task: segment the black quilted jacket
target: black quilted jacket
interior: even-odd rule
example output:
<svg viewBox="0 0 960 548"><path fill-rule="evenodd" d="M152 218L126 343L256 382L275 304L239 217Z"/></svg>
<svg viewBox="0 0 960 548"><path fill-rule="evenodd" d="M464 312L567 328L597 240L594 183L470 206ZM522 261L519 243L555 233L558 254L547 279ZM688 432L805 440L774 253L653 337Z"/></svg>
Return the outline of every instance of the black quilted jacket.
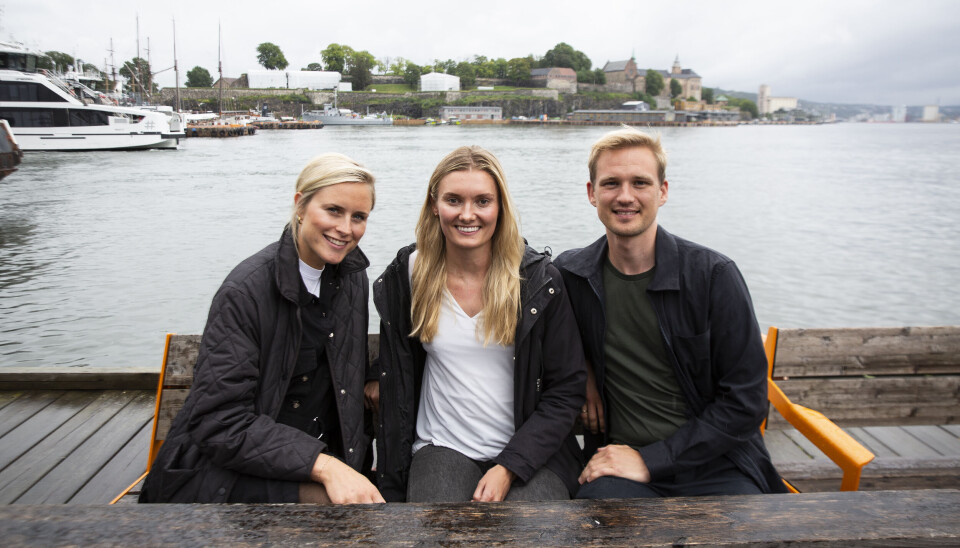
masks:
<svg viewBox="0 0 960 548"><path fill-rule="evenodd" d="M230 273L214 297L202 339L191 392L163 444L142 489L139 502L226 502L238 473L298 482L308 481L313 464L327 444L295 428L275 423L298 357L302 328L298 303L300 280L298 258L288 226L279 240L241 263ZM356 248L339 266L340 286L330 307L338 325L326 346L336 395L346 463L359 471L370 441L363 431L363 389L367 363L368 294L367 258Z"/></svg>

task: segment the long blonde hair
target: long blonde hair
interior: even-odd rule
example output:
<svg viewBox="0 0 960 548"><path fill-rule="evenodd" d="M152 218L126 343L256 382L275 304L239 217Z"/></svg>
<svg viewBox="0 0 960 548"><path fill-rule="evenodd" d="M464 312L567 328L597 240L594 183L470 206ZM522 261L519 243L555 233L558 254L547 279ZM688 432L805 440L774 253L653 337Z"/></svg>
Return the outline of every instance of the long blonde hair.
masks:
<svg viewBox="0 0 960 548"><path fill-rule="evenodd" d="M525 247L514 208L501 165L493 154L479 146L459 147L446 156L438 165L431 176L427 195L422 208L416 230L417 253L412 276L411 336L418 336L421 342L430 342L437 333L439 314L447 279L446 242L438 218L433 213L441 180L450 173L458 171L480 170L489 174L497 185L499 197L499 212L496 229L492 241L492 260L484 282L482 318L478 330L482 329L484 345L492 341L505 346L514 343L520 304L520 267Z"/></svg>

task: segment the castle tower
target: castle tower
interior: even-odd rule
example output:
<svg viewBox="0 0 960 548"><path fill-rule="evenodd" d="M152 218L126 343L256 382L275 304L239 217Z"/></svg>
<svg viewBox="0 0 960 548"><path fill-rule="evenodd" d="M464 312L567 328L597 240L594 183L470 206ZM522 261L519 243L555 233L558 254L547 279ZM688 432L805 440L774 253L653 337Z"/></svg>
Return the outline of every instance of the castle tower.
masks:
<svg viewBox="0 0 960 548"><path fill-rule="evenodd" d="M683 71L682 70L679 60L679 56L677 55L671 69L671 74L679 74Z"/></svg>

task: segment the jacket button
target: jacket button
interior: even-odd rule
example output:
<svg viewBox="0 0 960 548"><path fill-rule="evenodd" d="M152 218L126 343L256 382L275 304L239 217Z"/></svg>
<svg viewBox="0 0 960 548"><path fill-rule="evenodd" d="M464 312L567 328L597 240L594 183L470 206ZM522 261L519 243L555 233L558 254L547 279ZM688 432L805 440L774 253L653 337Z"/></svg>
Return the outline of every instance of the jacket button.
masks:
<svg viewBox="0 0 960 548"><path fill-rule="evenodd" d="M332 331L329 335L329 338L333 338L334 337L334 333Z"/></svg>
<svg viewBox="0 0 960 548"><path fill-rule="evenodd" d="M385 371L380 375L385 376L386 376L387 373Z"/></svg>
<svg viewBox="0 0 960 548"><path fill-rule="evenodd" d="M381 277L379 280L378 278L378 283L383 283L381 282L383 281Z"/></svg>
<svg viewBox="0 0 960 548"><path fill-rule="evenodd" d="M292 407L295 409L299 408L301 404L300 403L300 402L295 400L295 401L292 402Z"/></svg>
<svg viewBox="0 0 960 548"><path fill-rule="evenodd" d="M348 451L349 453L353 453L354 451L354 449L353 448L349 448Z"/></svg>
<svg viewBox="0 0 960 548"><path fill-rule="evenodd" d="M531 314L537 314L537 309L535 308L533 308L530 310Z"/></svg>
<svg viewBox="0 0 960 548"><path fill-rule="evenodd" d="M548 293L552 295L553 293L554 295L555 291L553 287L549 288Z"/></svg>
<svg viewBox="0 0 960 548"><path fill-rule="evenodd" d="M307 382L308 381L308 377L307 375L303 375L301 378L302 383L303 382Z"/></svg>
<svg viewBox="0 0 960 548"><path fill-rule="evenodd" d="M340 395L345 395L346 392L345 389L341 389L340 393L342 394Z"/></svg>

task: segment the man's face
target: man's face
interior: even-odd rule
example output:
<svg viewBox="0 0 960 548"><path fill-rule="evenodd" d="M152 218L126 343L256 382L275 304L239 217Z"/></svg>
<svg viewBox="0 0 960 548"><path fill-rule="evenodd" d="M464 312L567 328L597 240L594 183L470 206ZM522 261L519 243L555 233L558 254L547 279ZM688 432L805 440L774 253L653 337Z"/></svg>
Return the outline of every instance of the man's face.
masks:
<svg viewBox="0 0 960 548"><path fill-rule="evenodd" d="M651 150L645 147L630 147L601 153L597 161L595 181L587 182L588 198L597 209L599 218L606 228L609 235L629 238L641 235L655 223L659 207L666 203L668 192L668 181L659 182L656 158Z"/></svg>

